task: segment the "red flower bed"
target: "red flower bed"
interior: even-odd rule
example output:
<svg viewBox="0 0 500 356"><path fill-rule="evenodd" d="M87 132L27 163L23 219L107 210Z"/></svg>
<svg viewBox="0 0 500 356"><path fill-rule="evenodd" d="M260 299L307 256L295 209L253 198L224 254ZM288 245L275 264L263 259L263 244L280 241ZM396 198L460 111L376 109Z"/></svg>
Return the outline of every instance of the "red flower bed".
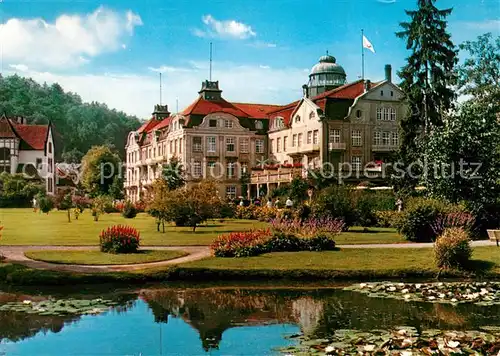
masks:
<svg viewBox="0 0 500 356"><path fill-rule="evenodd" d="M256 230L244 232L235 232L225 235L221 235L216 238L210 247L216 257L240 257L257 255L264 252L265 246L271 235L269 228L268 230Z"/></svg>
<svg viewBox="0 0 500 356"><path fill-rule="evenodd" d="M100 234L100 248L102 252L115 253L134 253L138 250L140 243L140 235L138 231L134 228L129 226L116 225L103 230Z"/></svg>

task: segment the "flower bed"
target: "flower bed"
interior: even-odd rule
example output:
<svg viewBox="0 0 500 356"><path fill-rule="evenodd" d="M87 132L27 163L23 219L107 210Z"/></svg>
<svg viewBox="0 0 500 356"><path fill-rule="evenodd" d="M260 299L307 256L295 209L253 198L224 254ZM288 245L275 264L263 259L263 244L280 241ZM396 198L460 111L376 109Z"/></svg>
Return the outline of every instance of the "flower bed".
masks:
<svg viewBox="0 0 500 356"><path fill-rule="evenodd" d="M466 283L459 282L439 283L404 283L377 282L373 283L365 283L357 284L344 288L344 290L355 291L365 293L371 297L401 299L407 301L423 301L437 303L449 303L453 304L466 303L473 303L477 305L486 306L496 305L500 304L500 282L488 282Z"/></svg>
<svg viewBox="0 0 500 356"><path fill-rule="evenodd" d="M100 248L102 252L115 253L134 253L138 250L140 242L140 234L136 229L132 227L119 225L114 225L116 226L109 227L101 232L100 237Z"/></svg>
<svg viewBox="0 0 500 356"><path fill-rule="evenodd" d="M335 245L334 236L341 231L343 224L341 221L330 219L310 219L303 222L299 220L291 220L273 219L271 229L233 233L219 236L210 247L215 257L244 257L255 256L263 253L276 252L309 251L335 250Z"/></svg>

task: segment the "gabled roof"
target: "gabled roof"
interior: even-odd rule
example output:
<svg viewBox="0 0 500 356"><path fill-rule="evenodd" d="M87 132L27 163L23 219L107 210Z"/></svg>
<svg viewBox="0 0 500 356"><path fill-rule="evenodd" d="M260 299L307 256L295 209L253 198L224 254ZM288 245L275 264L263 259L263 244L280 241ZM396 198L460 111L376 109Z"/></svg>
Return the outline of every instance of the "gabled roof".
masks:
<svg viewBox="0 0 500 356"><path fill-rule="evenodd" d="M207 115L216 112L222 112L226 113L231 114L237 117L249 117L249 115L231 103L224 100L215 100L217 101L205 100L201 96L180 113L185 116L194 115Z"/></svg>
<svg viewBox="0 0 500 356"><path fill-rule="evenodd" d="M248 114L248 117L253 118L264 119L268 118L267 114L272 111L282 108L282 105L261 104L249 103L239 103L233 102L232 104L241 110Z"/></svg>
<svg viewBox="0 0 500 356"><path fill-rule="evenodd" d="M350 99L354 99L360 95L364 92L364 80L359 80L354 82L346 84L337 88L327 91L316 96L310 99L314 101L325 98ZM370 88L374 87L377 83L371 83Z"/></svg>
<svg viewBox="0 0 500 356"><path fill-rule="evenodd" d="M47 138L49 127L48 125L30 125L14 124L15 129L21 139L33 149L36 150L44 150Z"/></svg>
<svg viewBox="0 0 500 356"><path fill-rule="evenodd" d="M151 131L154 127L160 123L161 121L156 119L153 117L142 125L137 131L139 133L147 132Z"/></svg>
<svg viewBox="0 0 500 356"><path fill-rule="evenodd" d="M43 150L47 140L50 124L46 125L32 125L20 124L11 119L7 118L5 115L0 118L0 138L18 138L28 146L28 149Z"/></svg>
<svg viewBox="0 0 500 356"><path fill-rule="evenodd" d="M153 129L158 130L165 128L169 126L172 120L172 117L170 116L166 118L165 118L159 122L156 126L153 127Z"/></svg>

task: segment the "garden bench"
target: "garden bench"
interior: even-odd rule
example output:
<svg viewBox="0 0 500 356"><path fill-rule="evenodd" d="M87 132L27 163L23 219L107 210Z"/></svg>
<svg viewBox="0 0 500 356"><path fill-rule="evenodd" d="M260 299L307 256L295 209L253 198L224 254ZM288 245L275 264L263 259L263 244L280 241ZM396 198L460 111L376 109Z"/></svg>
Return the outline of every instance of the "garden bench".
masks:
<svg viewBox="0 0 500 356"><path fill-rule="evenodd" d="M500 234L500 230L487 230L488 235L490 240L496 242L497 246L499 246Z"/></svg>

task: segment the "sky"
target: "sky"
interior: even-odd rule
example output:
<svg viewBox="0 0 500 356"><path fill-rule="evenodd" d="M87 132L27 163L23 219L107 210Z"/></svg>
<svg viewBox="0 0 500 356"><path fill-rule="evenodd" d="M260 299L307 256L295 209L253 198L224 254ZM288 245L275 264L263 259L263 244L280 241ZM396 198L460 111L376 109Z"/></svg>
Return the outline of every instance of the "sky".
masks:
<svg viewBox="0 0 500 356"><path fill-rule="evenodd" d="M0 0L0 69L3 75L16 74L34 79L39 82L60 83L65 90L76 92L86 101L101 101L114 108L144 119L149 117L156 103L168 104L171 112L181 110L197 98L202 81L209 78L209 43L213 42L213 61L212 80L218 80L224 98L231 101L285 104L301 97L303 83L307 83L310 69L327 50L346 71L348 81L359 80L361 73L361 28L375 49L375 54L365 49L365 77L374 81L384 79L384 64L391 64L396 82L396 72L404 63L407 54L404 41L395 36L400 22L409 19L403 10L416 8L416 0L256 0L252 1L226 0L161 0L106 0L101 1L85 0ZM438 8L454 7L449 19L449 31L455 44L470 40L487 31L500 36L500 0L437 0ZM160 73L162 73L162 89L160 97Z"/></svg>

